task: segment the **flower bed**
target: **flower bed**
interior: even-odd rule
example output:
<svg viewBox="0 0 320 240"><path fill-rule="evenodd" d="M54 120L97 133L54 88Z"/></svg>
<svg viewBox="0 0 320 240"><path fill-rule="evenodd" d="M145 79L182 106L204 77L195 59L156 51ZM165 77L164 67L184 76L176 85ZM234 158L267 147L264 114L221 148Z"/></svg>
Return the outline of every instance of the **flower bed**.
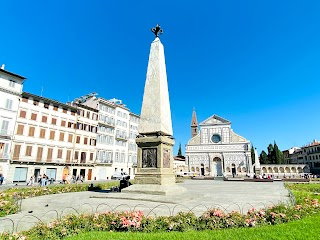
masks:
<svg viewBox="0 0 320 240"><path fill-rule="evenodd" d="M98 213L92 214L70 215L50 223L40 223L34 227L24 232L13 234L3 233L0 237L2 239L61 239L68 236L72 236L81 233L91 231L105 231L128 232L158 232L179 231L202 230L208 230L232 228L238 228L240 227L247 228L268 225L274 225L296 220L315 214L320 212L319 200L308 197L300 198L296 201L299 204L290 206L284 204L258 210L253 208L248 210L248 212L244 214L234 211L230 213L226 213L217 208L211 209L205 212L199 217L195 216L193 212L185 213L181 212L174 216L145 217L142 211L112 212ZM292 185L291 187L295 192L300 188L312 189L312 191L319 191L320 185L309 187Z"/></svg>
<svg viewBox="0 0 320 240"><path fill-rule="evenodd" d="M38 187L16 188L11 188L4 191L0 192L0 217L1 217L18 212L19 208L17 201L19 199L24 199L39 196L51 194L67 193L72 192L88 191L90 185L86 184L70 184L66 185L54 185L46 187ZM110 189L112 186L119 185L118 181L112 181L114 182L99 183L94 185L95 190Z"/></svg>

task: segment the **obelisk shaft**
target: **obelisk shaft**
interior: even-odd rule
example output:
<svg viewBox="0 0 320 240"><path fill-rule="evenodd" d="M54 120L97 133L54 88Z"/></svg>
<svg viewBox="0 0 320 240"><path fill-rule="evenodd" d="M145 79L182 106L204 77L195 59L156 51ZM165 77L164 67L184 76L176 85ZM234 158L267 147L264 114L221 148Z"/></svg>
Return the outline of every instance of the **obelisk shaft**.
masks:
<svg viewBox="0 0 320 240"><path fill-rule="evenodd" d="M157 36L156 39L152 42L150 50L148 66L146 79L142 106L138 131L141 134L145 134L160 133L164 135L173 136L172 127L170 105L168 89L166 70L164 51L164 48L159 38Z"/></svg>

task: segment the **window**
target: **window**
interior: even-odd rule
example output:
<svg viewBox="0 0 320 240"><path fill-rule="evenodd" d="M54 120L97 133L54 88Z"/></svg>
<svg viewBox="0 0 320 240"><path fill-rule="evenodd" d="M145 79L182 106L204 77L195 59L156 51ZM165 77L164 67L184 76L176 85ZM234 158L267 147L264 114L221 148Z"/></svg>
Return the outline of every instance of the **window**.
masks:
<svg viewBox="0 0 320 240"><path fill-rule="evenodd" d="M9 121L5 120L2 120L1 133L3 134L7 134L8 132Z"/></svg>
<svg viewBox="0 0 320 240"><path fill-rule="evenodd" d="M31 156L32 154L32 146L27 146L26 149L26 151L25 155L27 156Z"/></svg>
<svg viewBox="0 0 320 240"><path fill-rule="evenodd" d="M62 154L63 150L62 149L58 149L57 159L58 158L62 159L60 158L62 158Z"/></svg>
<svg viewBox="0 0 320 240"><path fill-rule="evenodd" d="M47 123L47 116L42 116L42 121L43 123Z"/></svg>
<svg viewBox="0 0 320 240"><path fill-rule="evenodd" d="M67 109L64 108L63 111L63 113L67 113Z"/></svg>
<svg viewBox="0 0 320 240"><path fill-rule="evenodd" d="M64 141L64 133L62 132L60 132L59 139L59 141Z"/></svg>
<svg viewBox="0 0 320 240"><path fill-rule="evenodd" d="M80 143L80 136L77 136L76 139L76 143Z"/></svg>
<svg viewBox="0 0 320 240"><path fill-rule="evenodd" d="M38 106L39 105L39 101L38 100L34 100L33 103L33 105Z"/></svg>
<svg viewBox="0 0 320 240"><path fill-rule="evenodd" d="M7 99L6 102L5 108L11 110L12 109L12 105L13 101L11 99Z"/></svg>
<svg viewBox="0 0 320 240"><path fill-rule="evenodd" d="M27 97L23 97L22 100L22 102L26 102L27 103L28 102L28 98Z"/></svg>
<svg viewBox="0 0 320 240"><path fill-rule="evenodd" d="M23 135L24 127L24 125L19 124L17 130L17 135Z"/></svg>
<svg viewBox="0 0 320 240"><path fill-rule="evenodd" d="M88 143L88 138L85 137L84 140L84 144L87 145Z"/></svg>
<svg viewBox="0 0 320 240"><path fill-rule="evenodd" d="M42 159L43 151L43 147L38 147L36 160L39 161L43 160Z"/></svg>
<svg viewBox="0 0 320 240"><path fill-rule="evenodd" d="M86 152L81 152L81 158L80 163L85 163L86 161Z"/></svg>
<svg viewBox="0 0 320 240"><path fill-rule="evenodd" d="M53 148L48 148L47 159L48 162L52 161L52 158Z"/></svg>
<svg viewBox="0 0 320 240"><path fill-rule="evenodd" d="M31 116L31 120L35 120L36 122L37 118L37 114L36 113L32 113Z"/></svg>
<svg viewBox="0 0 320 240"><path fill-rule="evenodd" d="M54 106L53 109L54 111L58 111L58 106Z"/></svg>
<svg viewBox="0 0 320 240"><path fill-rule="evenodd" d="M45 109L49 109L49 103L44 103L44 107Z"/></svg>
<svg viewBox="0 0 320 240"><path fill-rule="evenodd" d="M41 138L45 138L46 130L47 129L40 129L40 132L39 137Z"/></svg>
<svg viewBox="0 0 320 240"><path fill-rule="evenodd" d="M20 114L19 117L22 118L26 118L26 111L20 110Z"/></svg>
<svg viewBox="0 0 320 240"><path fill-rule="evenodd" d="M90 139L90 145L92 146L96 146L96 139Z"/></svg>
<svg viewBox="0 0 320 240"><path fill-rule="evenodd" d="M11 80L9 80L9 87L15 87L15 81Z"/></svg>
<svg viewBox="0 0 320 240"><path fill-rule="evenodd" d="M91 112L87 111L87 118L90 118L90 113Z"/></svg>
<svg viewBox="0 0 320 240"><path fill-rule="evenodd" d="M34 136L35 128L36 127L29 127L29 131L28 136L32 136L33 137Z"/></svg>
<svg viewBox="0 0 320 240"><path fill-rule="evenodd" d="M71 114L73 116L75 116L75 111L72 111Z"/></svg>
<svg viewBox="0 0 320 240"><path fill-rule="evenodd" d="M66 126L66 121L64 120L61 121L61 126L64 127Z"/></svg>
<svg viewBox="0 0 320 240"><path fill-rule="evenodd" d="M52 118L51 124L56 125L57 119L56 118Z"/></svg>
<svg viewBox="0 0 320 240"><path fill-rule="evenodd" d="M71 150L67 150L66 161L67 163L70 162L71 156Z"/></svg>
<svg viewBox="0 0 320 240"><path fill-rule="evenodd" d="M78 160L78 158L79 152L77 151L75 151L74 159L77 160Z"/></svg>
<svg viewBox="0 0 320 240"><path fill-rule="evenodd" d="M90 153L90 160L93 160L94 154L95 153Z"/></svg>
<svg viewBox="0 0 320 240"><path fill-rule="evenodd" d="M49 138L50 140L54 140L55 135L55 131L53 130L51 130L50 133L50 137Z"/></svg>
<svg viewBox="0 0 320 240"><path fill-rule="evenodd" d="M70 142L70 144L73 140L73 135L71 134L69 134L68 138L68 142Z"/></svg>
<svg viewBox="0 0 320 240"><path fill-rule="evenodd" d="M15 145L14 150L13 156L13 160L18 160L20 155L20 153L21 145Z"/></svg>

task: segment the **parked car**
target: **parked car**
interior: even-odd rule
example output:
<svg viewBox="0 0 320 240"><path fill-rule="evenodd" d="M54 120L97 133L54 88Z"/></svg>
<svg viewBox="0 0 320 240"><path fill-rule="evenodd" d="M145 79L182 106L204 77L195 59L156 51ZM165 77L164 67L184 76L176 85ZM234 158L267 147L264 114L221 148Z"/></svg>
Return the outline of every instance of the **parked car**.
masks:
<svg viewBox="0 0 320 240"><path fill-rule="evenodd" d="M123 178L128 176L129 175L125 172L115 172L111 177L111 179L115 180L119 180L123 179Z"/></svg>

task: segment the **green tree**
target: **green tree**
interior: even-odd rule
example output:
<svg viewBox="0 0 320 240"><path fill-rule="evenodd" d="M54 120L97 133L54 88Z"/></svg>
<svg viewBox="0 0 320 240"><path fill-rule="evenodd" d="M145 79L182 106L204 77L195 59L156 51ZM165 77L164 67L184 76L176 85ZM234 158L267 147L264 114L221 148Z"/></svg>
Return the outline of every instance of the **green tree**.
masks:
<svg viewBox="0 0 320 240"><path fill-rule="evenodd" d="M182 156L181 143L179 143L178 156Z"/></svg>
<svg viewBox="0 0 320 240"><path fill-rule="evenodd" d="M251 154L252 164L256 163L255 162L255 154L254 147L252 144L251 150Z"/></svg>
<svg viewBox="0 0 320 240"><path fill-rule="evenodd" d="M268 161L268 157L267 153L263 150L260 155L259 160L260 158L260 163L263 164L268 164L269 162Z"/></svg>
<svg viewBox="0 0 320 240"><path fill-rule="evenodd" d="M276 164L281 164L280 150L279 149L276 143L274 143L274 146L272 154L274 161L273 163Z"/></svg>
<svg viewBox="0 0 320 240"><path fill-rule="evenodd" d="M274 143L273 155L275 160L275 164L282 164L286 163L284 161L284 157L282 151L280 150L279 149L276 143Z"/></svg>
<svg viewBox="0 0 320 240"><path fill-rule="evenodd" d="M268 159L267 163L270 164L275 163L274 155L274 151L272 150L274 150L274 146L270 143L267 149L268 149L268 156L267 154Z"/></svg>

